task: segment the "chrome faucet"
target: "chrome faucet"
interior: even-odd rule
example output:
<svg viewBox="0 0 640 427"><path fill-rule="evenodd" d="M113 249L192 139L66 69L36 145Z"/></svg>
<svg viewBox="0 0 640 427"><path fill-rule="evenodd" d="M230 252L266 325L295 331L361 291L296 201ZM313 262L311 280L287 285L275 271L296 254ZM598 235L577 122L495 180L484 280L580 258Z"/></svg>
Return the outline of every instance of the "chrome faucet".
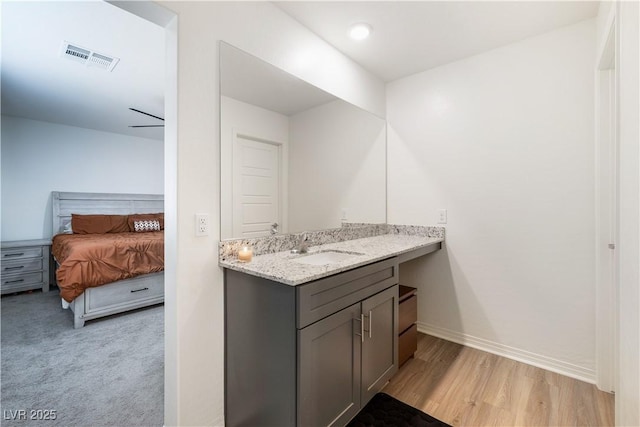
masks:
<svg viewBox="0 0 640 427"><path fill-rule="evenodd" d="M307 252L308 250L307 237L306 233L302 233L295 248L291 250L291 253L298 254L308 253Z"/></svg>

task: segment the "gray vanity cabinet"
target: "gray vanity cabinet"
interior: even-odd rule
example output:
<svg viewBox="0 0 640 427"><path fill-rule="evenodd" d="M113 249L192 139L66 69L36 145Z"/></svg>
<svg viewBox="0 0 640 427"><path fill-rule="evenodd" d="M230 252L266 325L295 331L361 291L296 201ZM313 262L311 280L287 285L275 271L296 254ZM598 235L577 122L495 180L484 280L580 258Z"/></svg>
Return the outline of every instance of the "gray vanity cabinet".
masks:
<svg viewBox="0 0 640 427"><path fill-rule="evenodd" d="M361 380L361 340L359 334L360 326L353 320L360 319L360 304L356 304L298 331L299 359L299 401L298 426L337 426L344 425L360 410Z"/></svg>
<svg viewBox="0 0 640 427"><path fill-rule="evenodd" d="M362 386L361 393L363 401L368 402L386 383L397 370L398 366L397 341L398 305L399 293L397 285L362 302L362 313L365 324L365 335L362 344Z"/></svg>
<svg viewBox="0 0 640 427"><path fill-rule="evenodd" d="M397 370L396 332L398 299L398 286L394 286L361 302L340 311L299 331L299 409L298 426L344 426L386 383Z"/></svg>
<svg viewBox="0 0 640 427"><path fill-rule="evenodd" d="M298 286L291 286L227 269L225 275L225 418L227 426L305 426L343 426L382 388L397 369L398 283L398 258L391 258Z"/></svg>

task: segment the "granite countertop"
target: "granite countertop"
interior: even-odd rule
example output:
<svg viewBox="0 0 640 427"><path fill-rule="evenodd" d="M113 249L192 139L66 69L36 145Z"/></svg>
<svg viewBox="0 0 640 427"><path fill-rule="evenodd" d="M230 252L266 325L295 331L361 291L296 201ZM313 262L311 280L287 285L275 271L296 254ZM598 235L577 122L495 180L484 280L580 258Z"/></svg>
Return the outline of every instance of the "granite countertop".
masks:
<svg viewBox="0 0 640 427"><path fill-rule="evenodd" d="M444 238L397 234L386 234L377 236L324 244L310 247L307 254L294 254L286 251L254 256L251 262L246 263L240 262L235 259L226 259L218 261L220 266L226 268L290 285L295 286L325 277L397 255L434 245L444 241ZM330 250L353 253L358 253L346 260L324 265L311 265L299 263L293 260L309 255Z"/></svg>

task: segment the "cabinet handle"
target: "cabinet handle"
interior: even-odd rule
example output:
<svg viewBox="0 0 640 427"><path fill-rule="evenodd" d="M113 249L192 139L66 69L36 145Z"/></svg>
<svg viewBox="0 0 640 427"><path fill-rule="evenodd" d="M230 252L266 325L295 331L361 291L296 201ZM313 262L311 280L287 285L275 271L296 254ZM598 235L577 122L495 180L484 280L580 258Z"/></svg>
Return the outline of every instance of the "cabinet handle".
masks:
<svg viewBox="0 0 640 427"><path fill-rule="evenodd" d="M360 323L360 331L359 335L358 333L355 334L361 337L361 342L364 342L364 336L365 338L364 329L364 314L361 314L359 319L357 318L353 320L361 322Z"/></svg>
<svg viewBox="0 0 640 427"><path fill-rule="evenodd" d="M24 282L24 279L17 279L19 280L8 281L3 282L6 284L19 283Z"/></svg>
<svg viewBox="0 0 640 427"><path fill-rule="evenodd" d="M370 309L369 314L369 333L369 338L372 338L372 312Z"/></svg>
<svg viewBox="0 0 640 427"><path fill-rule="evenodd" d="M5 254L4 257L17 257L22 256L25 254L23 253L12 253L10 254Z"/></svg>
<svg viewBox="0 0 640 427"><path fill-rule="evenodd" d="M132 290L129 292L133 293L147 290L150 288L146 287L144 288L143 288L135 290Z"/></svg>
<svg viewBox="0 0 640 427"><path fill-rule="evenodd" d="M7 271L14 270L18 270L24 268L24 266L18 266L14 267L5 267L4 270Z"/></svg>

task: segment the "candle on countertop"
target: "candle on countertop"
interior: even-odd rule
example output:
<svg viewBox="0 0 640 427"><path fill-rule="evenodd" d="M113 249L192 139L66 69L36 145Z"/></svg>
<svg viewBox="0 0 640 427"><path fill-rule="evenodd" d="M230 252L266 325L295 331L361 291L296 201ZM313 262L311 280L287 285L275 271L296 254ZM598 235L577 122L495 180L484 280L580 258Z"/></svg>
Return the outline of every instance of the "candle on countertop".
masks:
<svg viewBox="0 0 640 427"><path fill-rule="evenodd" d="M239 250L238 255L238 260L241 262L250 262L252 258L253 253L252 248L248 246L244 246Z"/></svg>

